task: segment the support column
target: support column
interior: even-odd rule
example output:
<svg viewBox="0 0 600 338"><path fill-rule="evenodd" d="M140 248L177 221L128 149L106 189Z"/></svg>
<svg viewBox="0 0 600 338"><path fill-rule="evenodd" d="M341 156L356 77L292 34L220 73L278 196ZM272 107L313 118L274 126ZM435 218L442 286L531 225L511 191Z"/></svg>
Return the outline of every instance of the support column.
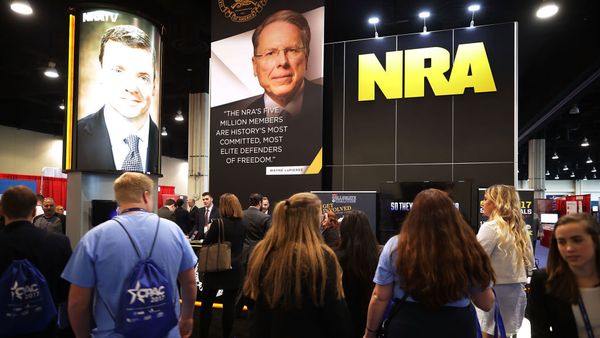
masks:
<svg viewBox="0 0 600 338"><path fill-rule="evenodd" d="M210 190L208 185L209 161L208 155L209 153L209 142L210 134L209 115L210 111L209 96L207 93L190 93L189 98L188 162L189 166L188 185L188 197L192 198L199 199L202 192Z"/></svg>
<svg viewBox="0 0 600 338"><path fill-rule="evenodd" d="M528 141L528 178L529 188L534 190L534 198L544 198L545 194L545 140L543 139L533 139Z"/></svg>
<svg viewBox="0 0 600 338"><path fill-rule="evenodd" d="M66 228L66 234L69 238L73 249L85 233L92 228L92 200L115 200L113 185L116 178L120 176L118 173L112 174L102 174L82 172L69 172L67 180L67 196L68 214ZM154 183L154 191L152 191L153 201L153 210L150 212L155 212L157 208L157 198L158 176L150 176Z"/></svg>

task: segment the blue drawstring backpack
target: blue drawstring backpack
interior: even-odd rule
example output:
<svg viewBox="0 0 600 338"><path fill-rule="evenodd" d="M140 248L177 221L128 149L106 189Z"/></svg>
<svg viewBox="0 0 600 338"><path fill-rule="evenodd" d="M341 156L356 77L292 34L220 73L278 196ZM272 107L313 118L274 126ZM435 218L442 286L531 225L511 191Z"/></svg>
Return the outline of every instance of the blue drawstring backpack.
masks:
<svg viewBox="0 0 600 338"><path fill-rule="evenodd" d="M38 269L30 262L26 259L20 259L12 262L0 278L0 337L7 337L32 333L45 330L56 316L56 308L49 288L46 279Z"/></svg>
<svg viewBox="0 0 600 338"><path fill-rule="evenodd" d="M127 234L140 260L134 267L125 282L120 298L117 316L112 313L109 307L105 305L116 324L115 331L126 337L136 338L137 337L144 338L165 337L172 328L179 322L175 310L175 302L170 281L162 270L151 258L161 222L159 217L152 246L147 257L143 259L131 236L122 223L115 219Z"/></svg>

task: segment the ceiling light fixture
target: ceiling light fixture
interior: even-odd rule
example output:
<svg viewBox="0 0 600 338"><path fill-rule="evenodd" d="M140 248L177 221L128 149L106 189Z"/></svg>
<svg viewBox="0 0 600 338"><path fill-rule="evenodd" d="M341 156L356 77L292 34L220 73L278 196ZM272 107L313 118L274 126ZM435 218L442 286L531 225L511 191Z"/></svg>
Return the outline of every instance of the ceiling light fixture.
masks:
<svg viewBox="0 0 600 338"><path fill-rule="evenodd" d="M587 181L588 180L586 175L584 175L583 181Z"/></svg>
<svg viewBox="0 0 600 338"><path fill-rule="evenodd" d="M581 147L588 147L590 145L587 138L585 136L581 144Z"/></svg>
<svg viewBox="0 0 600 338"><path fill-rule="evenodd" d="M559 179L559 175L557 173L555 177L553 178L557 180Z"/></svg>
<svg viewBox="0 0 600 338"><path fill-rule="evenodd" d="M549 18L553 16L558 12L559 8L554 2L550 1L546 2L543 2L537 10L536 12L536 16L541 19L545 19Z"/></svg>
<svg viewBox="0 0 600 338"><path fill-rule="evenodd" d="M428 33L426 23L426 19L431 16L429 11L423 11L418 14L419 17L423 19L423 29L422 34L426 34Z"/></svg>
<svg viewBox="0 0 600 338"><path fill-rule="evenodd" d="M161 135L163 136L167 136L168 134L165 126L163 126L162 129Z"/></svg>
<svg viewBox="0 0 600 338"><path fill-rule="evenodd" d="M380 22L380 21L378 17L372 17L368 19L368 23L373 25L374 29L374 36L375 38L379 38L379 36L377 30L376 24Z"/></svg>
<svg viewBox="0 0 600 338"><path fill-rule="evenodd" d="M25 0L12 0L10 4L10 8L15 12L22 15L31 15L33 12L32 8L29 2Z"/></svg>
<svg viewBox="0 0 600 338"><path fill-rule="evenodd" d="M571 175L569 176L572 178L576 177L575 176L574 172L572 171Z"/></svg>
<svg viewBox="0 0 600 338"><path fill-rule="evenodd" d="M593 179L597 179L597 177L595 173L593 176Z"/></svg>
<svg viewBox="0 0 600 338"><path fill-rule="evenodd" d="M569 113L571 115L575 115L580 114L580 111L577 105L578 104L575 104L570 108Z"/></svg>
<svg viewBox="0 0 600 338"><path fill-rule="evenodd" d="M48 62L48 69L47 67L43 74L47 77L52 78L58 78L59 76L59 75L56 68L56 63L52 62Z"/></svg>
<svg viewBox="0 0 600 338"><path fill-rule="evenodd" d="M548 171L547 169L545 175L548 176L550 175L549 169Z"/></svg>
<svg viewBox="0 0 600 338"><path fill-rule="evenodd" d="M470 23L469 28L473 28L475 27L474 20L474 13L479 10L480 10L480 5L478 4L473 4L469 6L468 7L468 11L470 11L472 15Z"/></svg>
<svg viewBox="0 0 600 338"><path fill-rule="evenodd" d="M593 162L593 161L589 155L588 156L586 162L588 164L594 163Z"/></svg>
<svg viewBox="0 0 600 338"><path fill-rule="evenodd" d="M592 173L596 173L597 171L595 167L596 166L594 166L591 171Z"/></svg>
<svg viewBox="0 0 600 338"><path fill-rule="evenodd" d="M61 110L64 110L65 108L64 99L59 106L60 111Z"/></svg>
<svg viewBox="0 0 600 338"><path fill-rule="evenodd" d="M558 152L554 152L553 156L552 157L553 160L555 160L559 159L559 157L557 153Z"/></svg>
<svg viewBox="0 0 600 338"><path fill-rule="evenodd" d="M564 171L568 171L569 169L567 165L565 164L562 170Z"/></svg>
<svg viewBox="0 0 600 338"><path fill-rule="evenodd" d="M184 116L183 118L182 111L180 110L178 110L176 115L174 119L179 122L184 121Z"/></svg>

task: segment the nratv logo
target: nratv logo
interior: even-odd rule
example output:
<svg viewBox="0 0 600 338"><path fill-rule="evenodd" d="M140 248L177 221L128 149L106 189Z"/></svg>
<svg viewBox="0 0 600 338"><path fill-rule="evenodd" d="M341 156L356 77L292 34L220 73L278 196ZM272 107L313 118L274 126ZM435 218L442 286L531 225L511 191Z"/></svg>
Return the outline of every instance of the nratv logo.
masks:
<svg viewBox="0 0 600 338"><path fill-rule="evenodd" d="M12 300L16 298L20 300L28 299L32 299L38 297L40 293L39 294L39 289L38 284L34 284L19 286L18 281L15 281L14 286L10 288Z"/></svg>
<svg viewBox="0 0 600 338"><path fill-rule="evenodd" d="M158 302L165 299L165 290L164 292L165 287L163 286L151 288L141 288L140 282L138 281L135 289L127 289L128 293L131 294L131 299L130 304L132 304L137 300L145 304L147 298L150 298L150 303Z"/></svg>

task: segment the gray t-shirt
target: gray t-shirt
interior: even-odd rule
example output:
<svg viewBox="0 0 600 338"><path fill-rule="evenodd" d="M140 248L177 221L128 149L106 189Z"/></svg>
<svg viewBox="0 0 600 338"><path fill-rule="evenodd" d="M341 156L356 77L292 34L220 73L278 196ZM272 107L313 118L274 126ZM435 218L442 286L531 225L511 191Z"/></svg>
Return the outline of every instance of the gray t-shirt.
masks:
<svg viewBox="0 0 600 338"><path fill-rule="evenodd" d="M34 225L39 228L58 233L62 234L62 230L63 226L61 219L58 216L54 215L52 217L48 218L44 216L39 217L34 221Z"/></svg>

